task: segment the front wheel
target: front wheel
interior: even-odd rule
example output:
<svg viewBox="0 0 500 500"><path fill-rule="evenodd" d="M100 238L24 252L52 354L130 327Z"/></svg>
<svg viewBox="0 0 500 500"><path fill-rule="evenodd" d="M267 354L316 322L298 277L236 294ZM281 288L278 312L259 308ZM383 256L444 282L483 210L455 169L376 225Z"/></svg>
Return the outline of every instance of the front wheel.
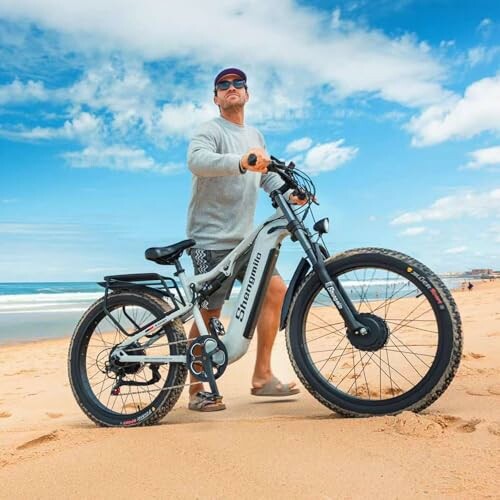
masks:
<svg viewBox="0 0 500 500"><path fill-rule="evenodd" d="M287 346L291 361L300 380L311 394L328 408L347 416L361 416L395 414L405 410L420 411L435 401L450 384L459 366L462 347L461 323L459 314L452 296L438 276L416 260L398 252L374 248L349 250L325 261L331 278L340 282L358 314L358 319L368 327L369 334L362 338L348 332L343 320L314 272L308 275L294 299L286 333Z"/></svg>

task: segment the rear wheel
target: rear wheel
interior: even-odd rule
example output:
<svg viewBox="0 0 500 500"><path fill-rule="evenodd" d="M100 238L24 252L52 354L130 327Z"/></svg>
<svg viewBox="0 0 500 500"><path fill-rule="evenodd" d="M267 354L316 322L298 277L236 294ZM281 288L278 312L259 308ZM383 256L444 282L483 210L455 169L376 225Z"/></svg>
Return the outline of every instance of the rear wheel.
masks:
<svg viewBox="0 0 500 500"><path fill-rule="evenodd" d="M182 363L162 364L112 361L111 354L118 344L145 326L165 316L171 308L160 298L148 293L128 291L109 295L107 301L108 311L126 332L121 331L104 310L104 298L100 299L87 310L77 326L70 344L68 364L70 383L76 400L87 416L97 424L105 426L136 426L156 423L174 407L182 391L187 375L186 365ZM186 354L186 338L182 323L177 319L166 324L159 333L158 340L145 336L125 350L128 354L168 356ZM125 383L117 384L118 379Z"/></svg>
<svg viewBox="0 0 500 500"><path fill-rule="evenodd" d="M287 346L292 363L301 381L314 397L334 411L349 416L395 414L404 410L420 411L436 400L448 386L456 373L461 356L462 342L460 317L452 296L439 278L421 263L401 253L383 249L368 248L352 250L326 260L329 275L340 282L358 313L359 320L370 330L366 337L348 333L343 320L315 274L311 273L306 279L294 299L287 330Z"/></svg>

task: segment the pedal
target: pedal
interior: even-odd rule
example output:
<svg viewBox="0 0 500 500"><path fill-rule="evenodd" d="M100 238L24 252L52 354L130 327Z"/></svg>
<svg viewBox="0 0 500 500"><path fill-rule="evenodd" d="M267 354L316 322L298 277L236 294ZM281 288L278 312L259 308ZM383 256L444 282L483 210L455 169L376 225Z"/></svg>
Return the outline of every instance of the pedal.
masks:
<svg viewBox="0 0 500 500"><path fill-rule="evenodd" d="M205 390L204 394L206 395L206 398L215 403L219 403L222 402L223 396L219 395L221 394L215 394L210 392L206 392Z"/></svg>
<svg viewBox="0 0 500 500"><path fill-rule="evenodd" d="M212 317L209 322L209 327L211 334L215 336L215 337L219 337L225 335L225 330L223 325L219 319L215 317Z"/></svg>

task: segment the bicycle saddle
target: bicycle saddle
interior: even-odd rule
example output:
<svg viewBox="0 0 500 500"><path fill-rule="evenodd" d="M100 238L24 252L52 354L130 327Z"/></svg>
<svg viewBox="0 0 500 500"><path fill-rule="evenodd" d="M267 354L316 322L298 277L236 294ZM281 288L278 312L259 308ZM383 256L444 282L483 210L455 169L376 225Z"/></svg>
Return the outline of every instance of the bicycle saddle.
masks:
<svg viewBox="0 0 500 500"><path fill-rule="evenodd" d="M145 258L149 260L153 261L159 264L166 265L172 264L182 255L183 251L195 245L197 243L192 239L188 239L169 246L161 247L156 247L148 248L145 252Z"/></svg>

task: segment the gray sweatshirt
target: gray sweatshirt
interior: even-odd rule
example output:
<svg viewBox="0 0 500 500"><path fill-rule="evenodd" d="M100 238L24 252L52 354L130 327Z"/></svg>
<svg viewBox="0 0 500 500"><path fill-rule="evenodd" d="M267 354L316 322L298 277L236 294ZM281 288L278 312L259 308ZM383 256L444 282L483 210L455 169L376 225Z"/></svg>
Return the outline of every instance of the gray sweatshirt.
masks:
<svg viewBox="0 0 500 500"><path fill-rule="evenodd" d="M259 187L263 187L268 194L282 185L283 181L274 173L262 174L249 171L241 173L239 163L242 155L253 147L266 148L262 134L255 128L247 125L239 126L220 116L201 125L189 144L188 153L188 166L192 174L192 195L188 211L187 235L196 241L196 247L213 250L233 249L253 228L253 222Z"/></svg>

